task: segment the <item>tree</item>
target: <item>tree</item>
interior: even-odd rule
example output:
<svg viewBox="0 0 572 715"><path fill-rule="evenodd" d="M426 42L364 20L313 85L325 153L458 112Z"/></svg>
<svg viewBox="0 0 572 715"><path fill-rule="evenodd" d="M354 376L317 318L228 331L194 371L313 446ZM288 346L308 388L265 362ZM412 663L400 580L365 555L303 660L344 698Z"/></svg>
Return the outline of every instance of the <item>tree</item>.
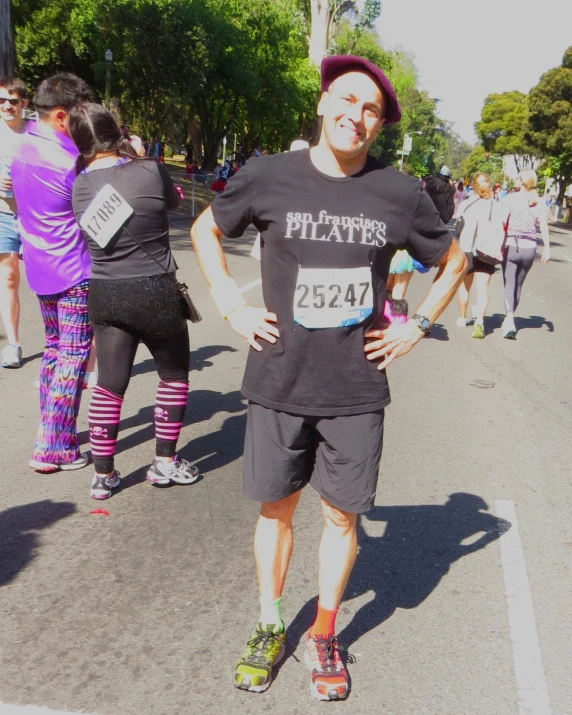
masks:
<svg viewBox="0 0 572 715"><path fill-rule="evenodd" d="M543 75L536 86L529 93L529 126L527 138L540 154L554 166L554 176L559 179L559 203L563 198L567 187L572 181L572 45L565 52L561 66L550 70Z"/></svg>
<svg viewBox="0 0 572 715"><path fill-rule="evenodd" d="M325 56L327 56L331 41L333 37L336 24L343 16L349 13L353 14L355 18L355 27L358 34L365 29L371 29L381 10L381 0L365 0L363 11L359 12L357 0L301 0L302 8L310 18L309 59L311 64L318 67Z"/></svg>
<svg viewBox="0 0 572 715"><path fill-rule="evenodd" d="M490 177L492 184L503 181L502 166L502 160L493 157L485 150L483 146L478 144L471 152L462 164L462 173L470 182L475 174L479 172L487 174Z"/></svg>
<svg viewBox="0 0 572 715"><path fill-rule="evenodd" d="M7 76L12 76L14 73L14 48L12 34L12 29L10 11L10 0L0 0L0 78Z"/></svg>
<svg viewBox="0 0 572 715"><path fill-rule="evenodd" d="M500 94L491 94L486 97L481 113L481 120L475 124L475 131L481 140L486 151L504 156L513 155L516 165L519 170L533 166L534 162L533 150L525 135L528 127L528 97L519 91L511 91Z"/></svg>

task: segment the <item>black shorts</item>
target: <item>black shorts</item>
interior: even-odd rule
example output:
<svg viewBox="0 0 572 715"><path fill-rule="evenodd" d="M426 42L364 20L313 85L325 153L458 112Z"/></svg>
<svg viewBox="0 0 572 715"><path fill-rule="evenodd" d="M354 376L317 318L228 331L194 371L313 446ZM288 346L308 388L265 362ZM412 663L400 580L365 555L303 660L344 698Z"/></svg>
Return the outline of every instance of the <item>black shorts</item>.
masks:
<svg viewBox="0 0 572 715"><path fill-rule="evenodd" d="M291 495L309 484L329 503L340 510L355 513L367 512L374 507L383 439L384 410L349 416L319 417L297 415L277 411L249 401L244 456L244 493L252 499L261 502L274 502Z"/></svg>
<svg viewBox="0 0 572 715"><path fill-rule="evenodd" d="M474 256L473 252L465 252L465 257L466 255L468 265L466 275L473 273L485 273L491 275L495 274L495 266L491 264L485 262Z"/></svg>

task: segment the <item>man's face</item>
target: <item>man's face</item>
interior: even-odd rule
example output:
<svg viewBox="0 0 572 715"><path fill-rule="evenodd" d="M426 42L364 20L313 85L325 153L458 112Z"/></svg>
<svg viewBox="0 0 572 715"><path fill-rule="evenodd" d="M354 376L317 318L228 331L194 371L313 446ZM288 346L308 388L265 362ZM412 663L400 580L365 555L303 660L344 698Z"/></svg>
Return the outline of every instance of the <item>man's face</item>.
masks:
<svg viewBox="0 0 572 715"><path fill-rule="evenodd" d="M124 138L129 139L130 135L130 131L129 127L125 126L123 126L122 128L121 126L121 131Z"/></svg>
<svg viewBox="0 0 572 715"><path fill-rule="evenodd" d="M0 88L0 118L7 123L20 120L22 119L24 109L27 105L27 100L23 100L16 94L9 92L4 88Z"/></svg>
<svg viewBox="0 0 572 715"><path fill-rule="evenodd" d="M323 117L323 131L328 145L334 152L347 158L352 158L366 153L375 140L384 121L385 100L382 91L376 83L368 74L361 72L349 72L337 78L322 96L318 108L318 115Z"/></svg>

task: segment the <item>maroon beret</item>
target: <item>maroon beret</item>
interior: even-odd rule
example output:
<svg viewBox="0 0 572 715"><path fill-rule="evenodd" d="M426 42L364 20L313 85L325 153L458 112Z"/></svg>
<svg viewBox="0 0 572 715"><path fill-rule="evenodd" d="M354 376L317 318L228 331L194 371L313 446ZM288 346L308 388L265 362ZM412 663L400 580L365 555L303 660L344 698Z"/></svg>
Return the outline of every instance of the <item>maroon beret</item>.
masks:
<svg viewBox="0 0 572 715"><path fill-rule="evenodd" d="M387 125L399 122L401 118L401 111L394 88L382 70L368 60L357 56L347 55L338 55L324 58L321 64L321 88L323 92L327 91L332 82L338 77L349 72L356 71L365 72L371 76L384 93L387 104L385 116L385 124Z"/></svg>

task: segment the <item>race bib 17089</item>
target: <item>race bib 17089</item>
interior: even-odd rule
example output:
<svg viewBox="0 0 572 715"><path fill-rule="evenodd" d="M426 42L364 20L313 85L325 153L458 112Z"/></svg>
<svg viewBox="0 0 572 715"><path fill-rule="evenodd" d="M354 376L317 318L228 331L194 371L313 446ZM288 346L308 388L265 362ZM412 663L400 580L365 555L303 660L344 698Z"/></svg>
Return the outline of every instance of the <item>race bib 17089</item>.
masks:
<svg viewBox="0 0 572 715"><path fill-rule="evenodd" d="M326 269L304 268L299 269L294 300L294 321L298 324L310 329L341 327L356 325L364 321L373 312L373 296L371 267L340 269Z"/></svg>
<svg viewBox="0 0 572 715"><path fill-rule="evenodd" d="M106 184L99 191L88 207L81 219L80 226L101 248L105 248L135 211L110 184Z"/></svg>

